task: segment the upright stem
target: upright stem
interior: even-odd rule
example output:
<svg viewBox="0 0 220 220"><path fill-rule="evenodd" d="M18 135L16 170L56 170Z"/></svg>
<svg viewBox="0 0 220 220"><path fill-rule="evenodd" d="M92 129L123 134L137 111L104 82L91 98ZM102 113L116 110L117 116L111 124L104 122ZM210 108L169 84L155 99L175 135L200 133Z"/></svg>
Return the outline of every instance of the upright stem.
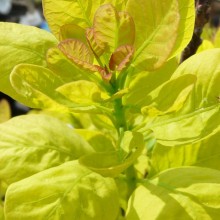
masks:
<svg viewBox="0 0 220 220"><path fill-rule="evenodd" d="M199 46L201 45L202 41L201 36L203 29L203 28L205 25L209 20L210 7L212 2L212 0L197 0L195 1L196 9L196 15L194 31L193 35L191 40L187 46L184 50L181 56L180 63L181 63L191 56L195 54Z"/></svg>

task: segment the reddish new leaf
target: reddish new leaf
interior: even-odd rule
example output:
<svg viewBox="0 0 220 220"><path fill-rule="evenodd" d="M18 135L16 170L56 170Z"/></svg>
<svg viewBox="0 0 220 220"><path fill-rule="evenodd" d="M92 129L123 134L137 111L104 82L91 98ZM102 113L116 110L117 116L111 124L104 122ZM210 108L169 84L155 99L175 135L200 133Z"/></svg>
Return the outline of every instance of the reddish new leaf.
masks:
<svg viewBox="0 0 220 220"><path fill-rule="evenodd" d="M85 69L85 70L89 70L95 72L97 71L97 68L92 64L93 60L93 56L91 52L87 46L82 42L78 40L74 39L68 39L59 43L58 47L66 57L67 57L75 64Z"/></svg>
<svg viewBox="0 0 220 220"><path fill-rule="evenodd" d="M117 49L112 55L110 59L109 66L110 69L114 71L114 70L121 71L127 67L130 63L133 57L134 51L134 47L130 45L126 45L118 48Z"/></svg>

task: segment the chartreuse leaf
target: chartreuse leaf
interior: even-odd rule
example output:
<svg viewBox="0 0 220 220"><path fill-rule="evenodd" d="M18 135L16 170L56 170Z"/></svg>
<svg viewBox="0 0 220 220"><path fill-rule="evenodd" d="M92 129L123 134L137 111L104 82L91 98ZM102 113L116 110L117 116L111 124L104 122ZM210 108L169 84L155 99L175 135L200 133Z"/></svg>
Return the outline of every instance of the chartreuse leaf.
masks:
<svg viewBox="0 0 220 220"><path fill-rule="evenodd" d="M129 81L127 82L128 86L128 92L123 98L123 104L129 106L134 109L138 111L143 107L152 103L152 97L149 96L149 94L156 90L160 86L169 80L171 76L176 69L178 65L176 59L171 59L162 67L156 71L152 72L140 72L131 75Z"/></svg>
<svg viewBox="0 0 220 220"><path fill-rule="evenodd" d="M220 103L218 97L220 93L219 89L220 79L220 66L218 61L220 58L220 49L213 49L198 54L190 58L185 62L180 65L176 72L173 74L172 78L189 74L194 74L197 78L194 88L188 97L182 109L178 113L167 118L159 117L150 125L145 126L148 130L150 126L152 128L157 139L161 144L168 145L172 144L172 146L190 143L204 137L209 134L219 126L219 119ZM190 125L193 129L189 130ZM167 93L167 97L171 95Z"/></svg>
<svg viewBox="0 0 220 220"><path fill-rule="evenodd" d="M15 99L30 107L38 108L42 109L47 108L52 108L63 109L63 107L58 104L54 99L58 100L63 98L58 96L60 95L54 90L58 87L63 84L62 80L58 76L48 69L40 66L29 64L20 64L15 67L12 72L10 77L12 85L16 92Z"/></svg>
<svg viewBox="0 0 220 220"><path fill-rule="evenodd" d="M122 12L118 13L116 9L113 5L109 4L105 4L107 5L100 6L96 12L94 18L94 36L100 46L106 50L108 52L114 52L114 49L115 51L117 47L124 45L131 45L134 43L135 29L134 23L133 20L129 14L125 12Z"/></svg>
<svg viewBox="0 0 220 220"><path fill-rule="evenodd" d="M220 170L220 165L219 161L220 157L220 150L217 146L219 145L220 141L220 125L218 128L211 133L197 141L190 143L174 147L169 146L169 142L167 142L167 146L157 143L153 151L151 158L151 167L150 171L149 176L153 176L162 171L170 168L184 166L195 166L206 167ZM216 117L212 120L220 121L220 117ZM172 145L171 141L170 145Z"/></svg>
<svg viewBox="0 0 220 220"><path fill-rule="evenodd" d="M95 152L92 148L80 135L76 134L72 128L68 127L68 125L57 119L50 116L40 114L38 115L29 115L16 117L4 123L0 124L0 180L1 180L8 184L12 183L51 167L57 166L67 161L74 160L88 153Z"/></svg>
<svg viewBox="0 0 220 220"><path fill-rule="evenodd" d="M180 19L179 8L177 0L159 1L161 0L139 0L141 1L128 0L126 7L126 11L130 13L134 21L136 30L135 39L135 44L136 52L132 64L135 67L142 70L153 70L160 67L163 63L164 64L172 52L172 49L176 41L177 37L177 33L179 26Z"/></svg>
<svg viewBox="0 0 220 220"><path fill-rule="evenodd" d="M188 220L195 219L218 220L220 213L220 202L219 198L220 190L220 172L213 169L197 167L181 167L183 168L170 169L160 174L154 178L140 185L134 192L130 198L126 218L128 220L143 220L147 219L156 220L162 220L166 219L173 220Z"/></svg>
<svg viewBox="0 0 220 220"><path fill-rule="evenodd" d="M11 112L10 105L7 101L7 100L4 99L0 101L0 123L4 122L10 119L11 117Z"/></svg>
<svg viewBox="0 0 220 220"><path fill-rule="evenodd" d="M125 133L121 143L120 147L117 151L105 152L92 153L84 156L79 159L79 162L83 165L96 172L104 176L107 176L114 177L118 175L125 170L131 165L134 163L134 162L140 155L143 150L144 146L143 136L140 133L127 131Z"/></svg>
<svg viewBox="0 0 220 220"><path fill-rule="evenodd" d="M182 108L187 98L193 87L196 80L196 77L193 75L187 74L189 75L184 75L176 78L167 82L162 85L157 89L148 95L149 99L151 99L152 104L149 105L143 108L142 109L142 113L148 116L152 117L178 111ZM168 99L167 97L167 93L170 94Z"/></svg>
<svg viewBox="0 0 220 220"><path fill-rule="evenodd" d="M195 17L195 1L193 0L178 0L178 5L180 18L179 25L177 32L177 37L173 48L172 49L172 55L171 53L170 57L173 57L182 52L183 50L187 45L191 39L193 34L194 29Z"/></svg>
<svg viewBox="0 0 220 220"><path fill-rule="evenodd" d="M45 58L46 51L51 47L55 46L57 43L57 41L53 35L43 30L33 27L26 26L18 24L7 23L3 22L5 23L0 23L0 30L1 34L0 39L0 67L1 65L0 74L0 91L7 94L12 98L16 99L16 91L11 87L9 79L9 75L14 67L16 65L22 63L28 63L40 65L44 66L46 65ZM25 99L20 100L22 103Z"/></svg>
<svg viewBox="0 0 220 220"><path fill-rule="evenodd" d="M83 129L75 129L75 132L82 136L93 148L95 151L96 152L105 152L114 151L115 149L115 144L110 136L102 133L103 132L93 130Z"/></svg>
<svg viewBox="0 0 220 220"><path fill-rule="evenodd" d="M86 30L83 28L75 24L67 24L63 25L60 29L60 33L59 37L60 41L62 41L68 39L77 39L85 43L86 43Z"/></svg>
<svg viewBox="0 0 220 220"><path fill-rule="evenodd" d="M98 174L91 171L75 162L67 162L60 166L52 168L10 185L6 194L5 211L6 219L11 220L17 219L18 220L41 219L56 220L54 219L70 220L74 219L81 220L88 220L92 219L99 220L115 220L118 214L119 210L118 192L114 180L110 178L105 178Z"/></svg>
<svg viewBox="0 0 220 220"><path fill-rule="evenodd" d="M110 97L103 91L93 82L91 82L83 80L78 80L78 81L67 83L69 84L65 84L60 87L59 86L56 90L68 99L74 102L74 103L83 104L87 104L89 105L96 102L101 102Z"/></svg>
<svg viewBox="0 0 220 220"><path fill-rule="evenodd" d="M59 35L60 27L66 24L75 24L83 28L91 27L95 12L99 7L101 5L109 3L114 5L117 9L118 10L122 10L125 6L127 0L98 0L94 1L88 0L60 0L55 2L52 0L43 0L44 14L49 24L50 28L57 38Z"/></svg>

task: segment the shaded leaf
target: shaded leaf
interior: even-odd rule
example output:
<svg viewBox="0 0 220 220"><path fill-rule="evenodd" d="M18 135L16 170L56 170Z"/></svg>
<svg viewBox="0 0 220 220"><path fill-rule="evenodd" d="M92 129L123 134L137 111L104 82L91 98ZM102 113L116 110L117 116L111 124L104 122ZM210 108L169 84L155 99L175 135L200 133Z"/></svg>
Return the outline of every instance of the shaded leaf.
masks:
<svg viewBox="0 0 220 220"><path fill-rule="evenodd" d="M113 179L103 177L97 174L92 172L86 168L81 166L76 162L67 162L60 166L52 168L10 185L7 192L5 207L5 215L8 220L12 220L16 219L20 220L39 219L59 219L68 220L72 219L87 220L93 219L100 220L106 219L107 220L115 220L119 211L119 206L117 189Z"/></svg>
<svg viewBox="0 0 220 220"><path fill-rule="evenodd" d="M80 135L76 134L72 128L68 127L68 125L53 117L39 114L40 115L29 115L16 117L0 125L0 180L1 180L8 184L15 182L51 167L57 166L67 161L77 159L81 156L94 151L91 147Z"/></svg>
<svg viewBox="0 0 220 220"><path fill-rule="evenodd" d="M11 113L10 104L6 101L8 100L3 99L1 100L0 101L0 123L4 122L10 119L11 117Z"/></svg>
<svg viewBox="0 0 220 220"><path fill-rule="evenodd" d="M83 165L96 172L99 173L104 176L108 176L113 177L117 176L122 172L128 168L130 166L131 166L141 153L144 147L143 136L139 133L126 131L125 133L121 143L120 149L116 151L108 152L102 152L89 154L84 156L79 159L79 162Z"/></svg>
<svg viewBox="0 0 220 220"><path fill-rule="evenodd" d="M76 39L82 41L84 43L86 43L86 38L85 36L86 30L79 26L75 24L67 24L63 25L60 29L60 34L59 38L61 42L62 41L68 39Z"/></svg>
<svg viewBox="0 0 220 220"><path fill-rule="evenodd" d="M107 136L107 134L105 134L99 131L83 129L75 129L75 132L82 136L93 148L95 151L96 152L105 152L114 151L115 149L115 144L110 136Z"/></svg>

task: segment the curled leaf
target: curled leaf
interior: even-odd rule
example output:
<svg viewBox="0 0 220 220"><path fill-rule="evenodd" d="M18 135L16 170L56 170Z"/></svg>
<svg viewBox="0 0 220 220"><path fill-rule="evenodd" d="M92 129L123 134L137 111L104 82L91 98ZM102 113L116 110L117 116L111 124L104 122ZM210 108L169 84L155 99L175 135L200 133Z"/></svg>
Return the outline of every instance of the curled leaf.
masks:
<svg viewBox="0 0 220 220"><path fill-rule="evenodd" d="M116 151L106 152L101 152L93 153L86 155L79 159L79 161L82 165L86 166L90 169L104 176L114 177L119 175L119 174L125 170L134 163L135 160L140 156L142 151L143 151L144 146L143 137L141 133L127 131L124 136L122 140L120 148Z"/></svg>
<svg viewBox="0 0 220 220"><path fill-rule="evenodd" d="M93 60L93 56L91 52L87 46L82 42L78 40L74 39L68 39L59 43L58 47L62 52L63 54L69 58L72 62L81 67L87 70L93 71L96 72L97 70L92 64Z"/></svg>
<svg viewBox="0 0 220 220"><path fill-rule="evenodd" d="M89 45L91 49L96 56L101 56L103 54L104 50L105 49L101 46L103 45L100 45L100 42L96 40L96 38L94 36L94 28L90 28L86 29L86 37Z"/></svg>
<svg viewBox="0 0 220 220"><path fill-rule="evenodd" d="M134 51L134 47L129 45L124 45L126 46L121 46L118 48L116 50L112 55L110 59L109 66L110 69L114 71L114 70L121 71L127 67L130 63L133 57Z"/></svg>

